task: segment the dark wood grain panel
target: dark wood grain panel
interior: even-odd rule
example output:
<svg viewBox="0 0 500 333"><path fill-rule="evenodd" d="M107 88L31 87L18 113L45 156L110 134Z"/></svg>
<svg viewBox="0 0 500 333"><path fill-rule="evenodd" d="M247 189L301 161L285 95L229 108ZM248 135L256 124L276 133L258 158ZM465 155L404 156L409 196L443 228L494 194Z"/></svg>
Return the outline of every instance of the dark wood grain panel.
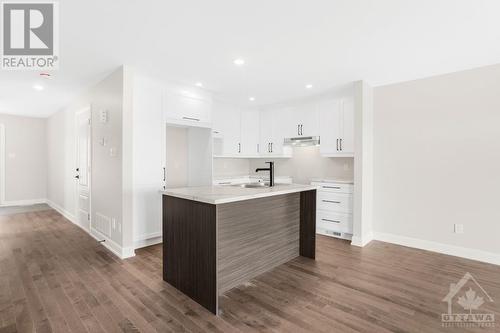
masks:
<svg viewBox="0 0 500 333"><path fill-rule="evenodd" d="M216 258L216 206L209 204L163 195L163 279L211 311L216 315L218 304Z"/></svg>
<svg viewBox="0 0 500 333"><path fill-rule="evenodd" d="M305 191L300 193L300 255L306 257L310 258L315 259L316 245L316 200L317 190L312 190L310 191Z"/></svg>
<svg viewBox="0 0 500 333"><path fill-rule="evenodd" d="M218 233L218 244L217 248L218 260L218 283L219 295L224 292L294 258L299 256L300 193L289 194L217 205Z"/></svg>

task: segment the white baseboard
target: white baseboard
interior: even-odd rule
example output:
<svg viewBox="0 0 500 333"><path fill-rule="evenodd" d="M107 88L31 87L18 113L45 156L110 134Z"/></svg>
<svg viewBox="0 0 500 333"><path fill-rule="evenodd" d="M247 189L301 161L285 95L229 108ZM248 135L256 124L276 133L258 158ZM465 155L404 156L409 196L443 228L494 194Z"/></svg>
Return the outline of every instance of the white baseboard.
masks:
<svg viewBox="0 0 500 333"><path fill-rule="evenodd" d="M28 200L6 201L4 201L0 206L1 207L24 206L26 206L39 204L43 204L47 203L47 200L45 199L30 199Z"/></svg>
<svg viewBox="0 0 500 333"><path fill-rule="evenodd" d="M353 235L351 243L351 245L361 247L363 247L370 243L373 239L373 234L371 233L361 236L359 236Z"/></svg>
<svg viewBox="0 0 500 333"><path fill-rule="evenodd" d="M48 199L47 200L46 198L45 203L58 212L71 222L79 227L81 226L78 224L75 216L60 206Z"/></svg>
<svg viewBox="0 0 500 333"><path fill-rule="evenodd" d="M154 245L162 243L162 232L156 232L158 233L153 233L148 235L144 235L134 240L134 248L137 249Z"/></svg>
<svg viewBox="0 0 500 333"><path fill-rule="evenodd" d="M97 240L102 245L121 259L125 259L130 258L135 256L135 249L132 247L123 247L118 244L97 230L92 227L90 234L93 238Z"/></svg>
<svg viewBox="0 0 500 333"><path fill-rule="evenodd" d="M52 208L58 212L62 215L68 220L77 226L90 235L95 239L100 242L105 247L114 254L121 259L129 258L135 256L134 248L123 248L118 244L96 230L92 229L90 232L78 224L75 216L67 211L63 208L48 199L43 201L48 204ZM104 243L100 241L105 240Z"/></svg>
<svg viewBox="0 0 500 333"><path fill-rule="evenodd" d="M498 265L500 265L500 254L469 248L462 247L414 238L392 234L376 232L374 234L374 239L385 242L420 249L445 254L464 258L488 263Z"/></svg>

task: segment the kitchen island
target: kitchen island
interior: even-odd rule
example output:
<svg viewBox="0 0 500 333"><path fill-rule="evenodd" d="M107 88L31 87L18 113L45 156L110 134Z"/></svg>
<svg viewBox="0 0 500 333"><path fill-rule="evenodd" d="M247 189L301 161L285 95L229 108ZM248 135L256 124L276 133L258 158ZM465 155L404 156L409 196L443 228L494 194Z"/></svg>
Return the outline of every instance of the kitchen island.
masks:
<svg viewBox="0 0 500 333"><path fill-rule="evenodd" d="M246 188L239 186L213 186L170 189L163 192L163 279L215 314L218 312L218 298L225 292L257 276L299 256L315 259L316 199L316 186L290 184L271 187Z"/></svg>

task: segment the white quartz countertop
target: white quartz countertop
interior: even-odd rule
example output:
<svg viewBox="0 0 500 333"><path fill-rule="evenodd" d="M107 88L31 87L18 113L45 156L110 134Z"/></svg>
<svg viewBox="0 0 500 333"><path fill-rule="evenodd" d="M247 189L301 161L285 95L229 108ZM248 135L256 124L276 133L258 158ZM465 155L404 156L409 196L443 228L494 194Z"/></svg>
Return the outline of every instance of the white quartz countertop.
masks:
<svg viewBox="0 0 500 333"><path fill-rule="evenodd" d="M324 178L323 178L314 178L310 181L315 182L331 183L346 184L354 184L353 180L345 179Z"/></svg>
<svg viewBox="0 0 500 333"><path fill-rule="evenodd" d="M273 187L253 188L244 188L236 186L215 186L189 187L168 189L159 192L165 195L212 204L221 204L273 196L299 192L318 189L318 187L314 185L284 184L279 184Z"/></svg>

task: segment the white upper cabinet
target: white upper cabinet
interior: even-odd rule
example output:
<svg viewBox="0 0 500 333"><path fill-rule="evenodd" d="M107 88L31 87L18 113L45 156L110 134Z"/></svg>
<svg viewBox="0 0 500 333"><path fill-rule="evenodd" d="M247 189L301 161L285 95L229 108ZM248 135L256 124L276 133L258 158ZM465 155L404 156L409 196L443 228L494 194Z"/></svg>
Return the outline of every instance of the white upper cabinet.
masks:
<svg viewBox="0 0 500 333"><path fill-rule="evenodd" d="M241 113L238 108L228 104L218 103L214 103L213 116L213 125L214 143L215 149L214 153L219 156L236 157L241 153Z"/></svg>
<svg viewBox="0 0 500 333"><path fill-rule="evenodd" d="M286 108L281 109L267 110L261 111L260 127L261 131L260 138L260 153L262 156L279 157L291 157L292 153L292 148L288 146L283 145L285 137L289 137L290 131L290 126L283 126L290 118L290 109Z"/></svg>
<svg viewBox="0 0 500 333"><path fill-rule="evenodd" d="M258 157L260 149L260 113L256 110L245 110L241 112L241 119L240 150L240 155L247 157Z"/></svg>
<svg viewBox="0 0 500 333"><path fill-rule="evenodd" d="M164 121L171 124L200 127L211 127L212 119L212 101L210 95L198 89L190 88L184 88L180 86L170 85L164 89L162 105L163 107Z"/></svg>
<svg viewBox="0 0 500 333"><path fill-rule="evenodd" d="M261 156L271 156L271 143L273 140L273 123L274 119L273 114L271 110L265 110L260 112L260 139L259 150Z"/></svg>
<svg viewBox="0 0 500 333"><path fill-rule="evenodd" d="M321 140L320 151L323 156L340 157L348 157L354 155L354 102L352 97L340 99L334 99L323 101L318 104L319 112L319 129Z"/></svg>
<svg viewBox="0 0 500 333"><path fill-rule="evenodd" d="M289 131L291 131L287 137L315 136L319 136L319 114L317 105L314 103L310 103L298 106L291 109L290 116L288 121Z"/></svg>

